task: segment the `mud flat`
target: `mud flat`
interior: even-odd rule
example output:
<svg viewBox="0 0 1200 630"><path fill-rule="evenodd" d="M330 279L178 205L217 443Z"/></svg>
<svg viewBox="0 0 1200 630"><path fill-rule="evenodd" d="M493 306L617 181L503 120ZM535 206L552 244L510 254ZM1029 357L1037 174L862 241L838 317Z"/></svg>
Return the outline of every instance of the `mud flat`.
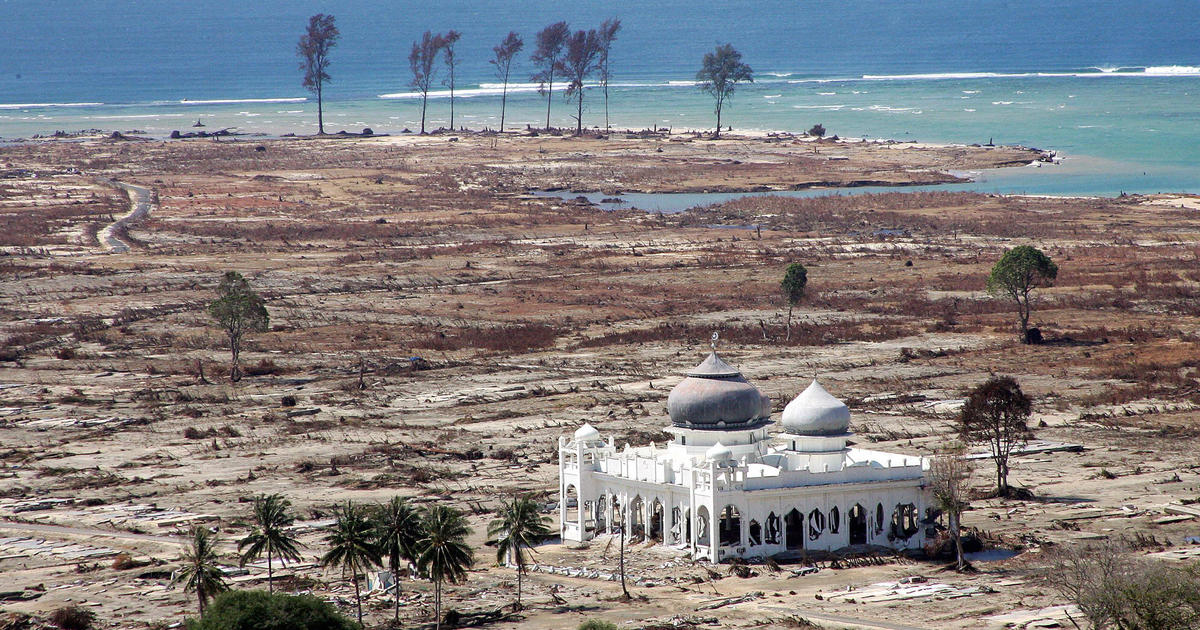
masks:
<svg viewBox="0 0 1200 630"><path fill-rule="evenodd" d="M178 540L197 522L220 529L228 550L245 529L248 496L281 491L296 505L305 562L283 581L286 590L310 590L348 606L353 592L339 574L312 566L332 506L342 500L379 501L398 494L470 510L479 562L467 583L448 589L446 607L466 612L495 609L514 599L515 573L494 565L483 535L498 497L522 490L552 503L557 485L556 439L587 421L620 442L664 442L666 393L720 330L724 354L781 407L815 376L852 407L857 441L904 453L928 453L954 433L955 401L991 373L1013 374L1035 398L1036 438L1082 449L1032 451L1013 461L1013 481L1035 493L1032 500L975 499L965 519L992 547L1023 552L977 563L978 574L956 575L933 561L896 558L830 565L808 576L756 565L747 579L643 541L629 546L634 602L617 601L616 546L601 538L582 549L547 543L536 558L546 568L527 579L524 618L492 627L569 628L592 616L640 627L787 627L793 614L830 626L975 628L1063 612L1040 575L1046 546L1119 535L1154 537L1146 552L1187 549L1200 524L1176 508L1200 496L1194 456L1200 386L1196 256L1200 219L1186 200L1022 198L941 192L905 192L811 199L755 197L667 216L532 196L530 190L672 191L795 187L809 182L938 179L944 171L1034 160L1026 150L736 138L711 143L690 138L497 138L465 136L324 140L139 142L77 141L3 147L0 162L30 175L0 179L0 314L0 591L28 594L3 610L43 614L67 602L88 602L102 619L130 628L174 623L195 610L191 595L166 587ZM1061 265L1057 286L1044 292L1034 316L1048 343L1018 345L1010 308L982 291L987 271L1005 248L1036 243ZM252 337L242 355L247 377L229 384L223 340L204 312L221 272L240 270L267 299L271 330ZM99 182L110 179L142 186L157 196L153 212L127 227L129 251L110 253L95 235L130 209L127 196ZM790 261L808 266L810 287L786 343L779 279ZM411 580L403 584L405 623L419 624L432 614L432 588ZM374 592L367 607L372 623L390 619L390 599ZM903 590L883 586L922 575L938 588ZM982 462L972 485L985 496L991 472ZM261 584L262 567L250 567L239 584ZM138 568L114 562L110 552L130 554ZM866 600L844 595L848 586L877 594Z"/></svg>

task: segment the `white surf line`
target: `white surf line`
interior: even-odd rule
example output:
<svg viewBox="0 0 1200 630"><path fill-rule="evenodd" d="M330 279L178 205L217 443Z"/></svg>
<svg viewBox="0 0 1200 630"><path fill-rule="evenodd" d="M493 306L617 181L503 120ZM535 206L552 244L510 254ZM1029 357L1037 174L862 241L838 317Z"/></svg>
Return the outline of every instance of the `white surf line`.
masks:
<svg viewBox="0 0 1200 630"><path fill-rule="evenodd" d="M99 232L98 238L102 246L111 252L118 253L128 252L131 248L130 244L119 238L116 234L116 230L141 220L148 216L151 208L151 192L148 188L121 182L113 182L119 187L126 191L130 199L131 209L129 213L123 216Z"/></svg>

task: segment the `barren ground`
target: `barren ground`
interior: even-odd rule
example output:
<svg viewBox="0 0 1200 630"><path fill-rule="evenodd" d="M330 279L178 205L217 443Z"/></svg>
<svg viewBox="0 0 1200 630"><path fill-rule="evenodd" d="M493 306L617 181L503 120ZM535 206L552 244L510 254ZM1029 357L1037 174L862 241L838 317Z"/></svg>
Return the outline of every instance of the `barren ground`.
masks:
<svg viewBox="0 0 1200 630"><path fill-rule="evenodd" d="M0 603L4 610L44 614L67 602L88 603L113 628L165 627L194 612L194 600L163 577L178 557L180 536L196 521L218 528L227 543L244 534L250 496L276 491L289 496L301 517L307 560L322 552L319 527L338 501L381 501L398 494L470 510L478 561L467 582L449 589L447 607L466 612L496 609L514 597L514 571L497 567L483 534L498 498L520 491L555 501L557 439L586 421L623 442L665 441L665 397L682 372L702 359L710 332L720 330L723 354L781 407L815 376L853 408L858 442L923 455L952 437L956 398L994 372L1014 375L1034 398L1037 439L1083 444L1086 450L1022 456L1013 461L1013 480L1035 494L1033 501L977 499L964 519L993 546L1024 552L959 576L934 561L902 559L796 577L758 565L746 580L652 544L633 543L629 555L634 603L618 601L618 584L537 572L526 581L528 610L492 627L571 628L591 616L645 628L679 617L715 618L715 628L787 627L793 614L834 627L998 628L989 615L1061 604L1039 574L1045 547L1105 536L1141 536L1148 553L1200 532L1195 520L1166 519L1162 506L1200 497L1198 313L1200 221L1191 198L1045 199L907 192L810 200L759 196L666 217L531 196L530 189L626 191L770 190L818 185L949 181L942 171L1024 163L1037 157L1028 150L736 138L714 142L687 138L502 138L468 136L347 140L55 142L0 147L0 580L0 595L19 590L34 599ZM1061 267L1056 287L1043 291L1034 318L1049 343L1017 344L1011 307L983 293L985 275L1004 249L1023 242L1042 247ZM271 330L250 338L242 359L251 374L229 384L225 343L204 312L221 272L240 270L268 300ZM989 586L994 593L878 602L829 595L913 574L958 587ZM545 544L536 560L549 566L613 568L616 548L603 538L580 549ZM150 217L113 232L131 251L110 251L96 235L131 208L111 179L152 190ZM302 565L284 586L335 598L349 611L353 591L337 571ZM811 283L787 343L778 282L791 261L807 265ZM432 590L425 582L405 581L402 618L413 627L431 618ZM709 599L760 591L763 598L699 612ZM391 619L388 596L367 599L372 624ZM992 473L984 461L972 484L985 495ZM115 569L117 551L150 565ZM244 582L260 584L266 572L253 566ZM63 499L22 512L28 500Z"/></svg>

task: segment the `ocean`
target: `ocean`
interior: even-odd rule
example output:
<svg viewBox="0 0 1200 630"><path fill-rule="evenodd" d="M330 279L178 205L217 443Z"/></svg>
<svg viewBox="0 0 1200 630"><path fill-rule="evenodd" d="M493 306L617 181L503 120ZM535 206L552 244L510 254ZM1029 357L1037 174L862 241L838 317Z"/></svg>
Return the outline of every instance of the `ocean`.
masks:
<svg viewBox="0 0 1200 630"><path fill-rule="evenodd" d="M574 28L592 28L611 16L623 20L612 54L611 120L617 128L707 129L713 124L712 101L692 84L704 52L730 41L755 70L756 81L739 89L722 118L736 129L803 132L817 122L841 137L937 142L1017 144L1057 150L1066 160L1059 166L974 174L976 191L1069 195L1200 191L1200 38L1200 4L1192 0L1107 1L925 0L763 0L622 2L527 0L486 1L136 0L0 0L0 21L6 28L0 43L0 140L87 129L139 131L162 137L202 120L208 130L225 128L272 135L316 132L315 99L301 87L295 45L311 13L334 13L342 36L333 52L325 105L326 131L372 129L381 134L419 129L419 101L409 89L408 50L423 31L461 30L455 123L472 128L495 127L499 122L500 86L488 61L493 47L512 29L525 37L527 48L518 58L508 100L508 128L543 124L545 100L527 80L534 69L528 58L538 28L563 19ZM448 125L448 93L441 86L430 102L427 126ZM599 90L586 90L584 125L604 125L604 109ZM555 94L552 118L556 125L573 126L573 107Z"/></svg>

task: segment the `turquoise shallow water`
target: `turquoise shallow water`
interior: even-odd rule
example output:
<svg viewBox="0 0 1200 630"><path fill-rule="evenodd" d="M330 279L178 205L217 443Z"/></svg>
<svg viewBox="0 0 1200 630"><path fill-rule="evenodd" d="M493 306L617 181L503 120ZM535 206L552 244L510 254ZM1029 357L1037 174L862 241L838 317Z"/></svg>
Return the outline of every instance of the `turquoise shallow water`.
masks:
<svg viewBox="0 0 1200 630"><path fill-rule="evenodd" d="M476 128L498 124L499 88L486 61L493 46L512 28L531 40L538 27L560 18L588 28L615 14L625 22L614 51L614 84L610 92L613 123L619 127L707 128L712 122L711 102L690 83L702 54L720 40L734 43L757 72L757 82L739 91L724 118L737 129L801 131L818 122L840 136L970 143L996 142L1056 149L1068 159L1058 168L988 174L975 188L998 192L1113 195L1121 192L1200 191L1200 41L1191 28L1200 21L1200 3L1178 0L1127 3L1074 0L1039 4L984 0L967 4L948 0L877 2L863 0L686 2L679 0L645 3L583 1L423 2L264 0L259 2L154 0L0 0L0 22L10 27L0 45L0 138L14 138L87 128L137 130L164 136L201 118L209 129L231 127L250 133L310 133L315 130L315 104L300 85L293 48L309 13L334 12L344 37L336 50L326 105L327 128L395 133L419 127L419 105L408 90L407 49L423 29L463 31L456 123ZM508 125L541 124L545 102L526 78L533 68L523 55L509 100ZM603 109L597 90L586 91L585 124L603 124ZM448 101L442 91L431 101L428 125L447 125ZM553 122L568 126L570 108L556 95Z"/></svg>

